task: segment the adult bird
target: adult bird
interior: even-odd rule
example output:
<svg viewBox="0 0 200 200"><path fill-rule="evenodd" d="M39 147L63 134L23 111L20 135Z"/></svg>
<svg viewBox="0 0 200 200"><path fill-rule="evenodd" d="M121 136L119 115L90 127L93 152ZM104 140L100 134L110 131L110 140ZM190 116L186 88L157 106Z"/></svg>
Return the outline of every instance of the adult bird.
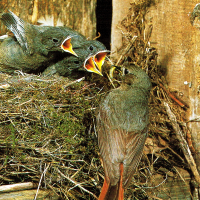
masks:
<svg viewBox="0 0 200 200"><path fill-rule="evenodd" d="M105 46L101 43L97 41L88 41L84 36L77 32L67 27L63 27L41 26L33 25L25 22L9 10L9 13L5 13L1 16L1 20L14 35L16 37L10 37L6 39L0 43L0 70L4 72L11 73L15 70L23 69L24 72L41 71L48 67L51 62L57 63L65 57L69 57L71 55L76 56L85 57L86 60L89 56L94 60L91 56L95 55L100 50L105 50ZM98 64L98 60L97 63L91 63L94 65L84 65L85 69L89 71L101 74ZM72 49L76 49L76 52Z"/></svg>
<svg viewBox="0 0 200 200"><path fill-rule="evenodd" d="M99 200L123 200L124 194L124 189L126 189L140 161L148 130L149 116L148 102L151 86L150 80L148 76L141 68L131 65L127 66L128 72L124 77L120 87L111 91L100 105L99 111L97 117L98 143L105 173L105 177Z"/></svg>

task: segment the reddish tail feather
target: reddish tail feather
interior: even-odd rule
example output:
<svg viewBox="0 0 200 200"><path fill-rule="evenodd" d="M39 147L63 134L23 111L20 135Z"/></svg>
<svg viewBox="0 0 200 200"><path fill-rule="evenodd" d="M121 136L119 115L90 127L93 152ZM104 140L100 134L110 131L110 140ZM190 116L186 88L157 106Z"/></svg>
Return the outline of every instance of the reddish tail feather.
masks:
<svg viewBox="0 0 200 200"><path fill-rule="evenodd" d="M120 167L120 179L118 183L116 185L112 186L111 185L107 183L106 179L105 177L104 183L102 188L101 193L98 200L123 200L124 198L123 180L123 165L121 162Z"/></svg>

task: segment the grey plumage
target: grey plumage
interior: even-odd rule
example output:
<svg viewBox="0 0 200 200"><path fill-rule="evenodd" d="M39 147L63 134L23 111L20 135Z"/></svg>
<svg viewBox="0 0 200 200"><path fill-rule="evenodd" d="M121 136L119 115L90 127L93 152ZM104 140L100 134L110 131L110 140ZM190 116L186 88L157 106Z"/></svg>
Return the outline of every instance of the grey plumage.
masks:
<svg viewBox="0 0 200 200"><path fill-rule="evenodd" d="M122 85L118 88L111 91L100 105L99 112L97 116L97 120L98 142L101 156L103 161L106 181L109 186L110 184L110 190L115 191L105 199L115 199L114 196L116 196L119 188L120 174L119 166L123 163L123 188L127 187L135 170L139 163L142 155L142 152L147 135L148 125L149 121L148 100L151 87L151 83L147 74L140 68L133 66L129 66L129 73L124 78Z"/></svg>
<svg viewBox="0 0 200 200"><path fill-rule="evenodd" d="M32 72L40 72L47 68L52 68L52 65L56 64L58 71L59 72L59 68L62 68L62 73L64 73L63 65L65 65L66 73L66 75L69 70L66 68L69 66L64 63L69 63L68 60L74 60L73 56L78 56L79 65L74 64L71 68L84 67L86 70L101 74L101 62L98 66L98 61L96 58L97 64L94 61L93 66L87 65L87 60L91 61L94 57L100 51L106 51L105 46L101 43L97 41L93 40L88 40L81 34L67 27L63 27L41 26L33 25L25 22L10 11L9 13L4 13L1 17L2 22L12 31L15 37L10 37L0 40L0 69L2 72L11 73L15 70L22 70L27 73ZM104 62L105 57L102 57Z"/></svg>

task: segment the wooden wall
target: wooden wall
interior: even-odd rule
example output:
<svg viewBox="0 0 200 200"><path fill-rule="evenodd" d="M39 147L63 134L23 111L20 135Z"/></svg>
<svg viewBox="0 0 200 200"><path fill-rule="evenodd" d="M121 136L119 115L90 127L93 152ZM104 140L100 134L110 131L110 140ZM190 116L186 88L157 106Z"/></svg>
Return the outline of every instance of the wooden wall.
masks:
<svg viewBox="0 0 200 200"><path fill-rule="evenodd" d="M153 27L153 30L151 38L151 42L152 46L156 47L158 51L158 62L165 71L169 87L171 91L176 91L179 98L187 103L189 107L186 120L193 120L193 122L188 122L192 132L192 139L194 147L196 151L196 163L200 172L200 122L195 121L195 119L200 117L200 92L199 88L200 84L200 30L190 24L190 15L196 5L200 1L196 0L176 0L172 1L163 0L157 1L156 5L152 7L146 17L147 23L152 23ZM183 84L187 81L189 84Z"/></svg>
<svg viewBox="0 0 200 200"><path fill-rule="evenodd" d="M8 0L1 0L0 9L0 13L5 12L9 9L21 18L27 21L32 23L36 23L39 18L43 16L49 15L54 16L54 20L55 22L59 19L67 26L79 31L89 39L93 39L96 35L96 0L67 0L26 0L22 1L16 0L18 1ZM5 28L0 23L0 34L5 34Z"/></svg>
<svg viewBox="0 0 200 200"><path fill-rule="evenodd" d="M168 84L170 91L175 91L178 97L189 105L189 110L188 108L186 119L192 132L192 139L196 152L196 161L200 172L200 104L200 29L191 25L190 19L190 15L198 1L199 0L176 0L172 1L164 0L155 0L155 6L153 6L149 9L145 19L147 24L152 24L153 28L152 34L150 39L151 43L151 46L157 48L158 54L158 63L163 69L167 78ZM112 52L116 51L120 47L122 34L116 25L128 14L129 3L133 2L140 3L140 0L127 1L119 0L113 0L113 9L114 7L112 33L111 37L112 44L111 48ZM186 81L192 84L184 84Z"/></svg>
<svg viewBox="0 0 200 200"><path fill-rule="evenodd" d="M117 53L117 52L122 45L122 33L118 26L121 22L123 18L127 16L130 6L130 0L112 0L113 9L112 20L111 37L111 50L113 58L118 56Z"/></svg>

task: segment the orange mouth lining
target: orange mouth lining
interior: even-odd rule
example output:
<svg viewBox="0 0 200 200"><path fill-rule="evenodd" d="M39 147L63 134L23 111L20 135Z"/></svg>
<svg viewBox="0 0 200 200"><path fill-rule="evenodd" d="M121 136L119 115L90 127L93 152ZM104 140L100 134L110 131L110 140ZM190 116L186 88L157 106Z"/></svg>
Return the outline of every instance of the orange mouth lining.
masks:
<svg viewBox="0 0 200 200"><path fill-rule="evenodd" d="M63 42L61 45L61 49L62 49L66 52L70 53L78 57L78 56L74 51L72 47L71 41L71 37L67 37Z"/></svg>
<svg viewBox="0 0 200 200"><path fill-rule="evenodd" d="M84 64L84 68L88 71L96 73L100 75L102 75L102 68L101 70L103 63L104 65L105 58L108 52L107 50L103 51L100 51L96 54L92 56L91 56L87 59L86 59Z"/></svg>

